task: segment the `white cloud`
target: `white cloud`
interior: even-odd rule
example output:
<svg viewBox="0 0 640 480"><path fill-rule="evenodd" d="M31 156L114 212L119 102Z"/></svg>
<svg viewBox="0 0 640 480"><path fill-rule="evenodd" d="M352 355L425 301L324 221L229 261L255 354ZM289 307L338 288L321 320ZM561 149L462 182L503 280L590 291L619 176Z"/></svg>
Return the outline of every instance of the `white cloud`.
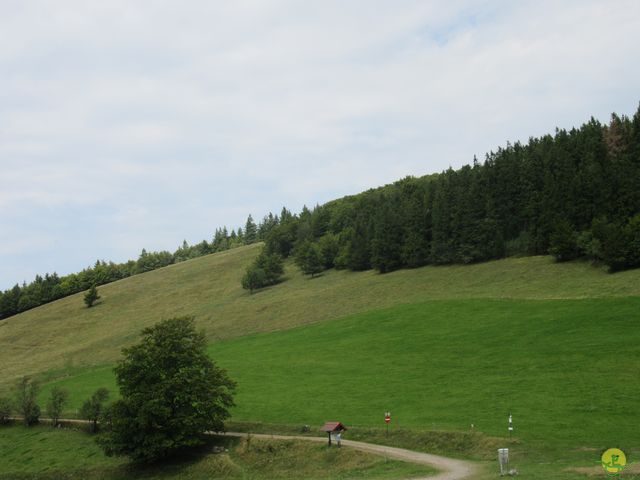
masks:
<svg viewBox="0 0 640 480"><path fill-rule="evenodd" d="M507 142L577 125L593 115L605 121L611 111L631 113L636 109L640 69L636 61L640 4L633 1L446 2L412 1L297 2L287 1L209 2L43 1L4 3L0 26L0 229L13 232L1 238L0 260L6 267L0 279L0 288L43 271L42 258L56 258L45 264L62 272L76 270L100 257L122 260L136 255L141 248L174 248L184 237L193 242L211 234L217 225L240 225L249 211L257 217L284 204L296 208L392 181L407 174L419 175L461 165ZM32 240L40 237L56 239L56 251ZM18 248L15 237L22 239L23 249ZM40 221L46 215L58 222Z"/></svg>

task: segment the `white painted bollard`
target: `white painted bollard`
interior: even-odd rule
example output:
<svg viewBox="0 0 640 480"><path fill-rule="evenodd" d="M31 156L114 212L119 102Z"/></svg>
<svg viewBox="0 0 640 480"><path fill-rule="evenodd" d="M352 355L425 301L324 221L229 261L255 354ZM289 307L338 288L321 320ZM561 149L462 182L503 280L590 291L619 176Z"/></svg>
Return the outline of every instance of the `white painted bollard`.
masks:
<svg viewBox="0 0 640 480"><path fill-rule="evenodd" d="M498 457L500 468L500 472L501 476L507 473L508 473L509 453L509 452L508 448L500 448L502 449L498 449Z"/></svg>

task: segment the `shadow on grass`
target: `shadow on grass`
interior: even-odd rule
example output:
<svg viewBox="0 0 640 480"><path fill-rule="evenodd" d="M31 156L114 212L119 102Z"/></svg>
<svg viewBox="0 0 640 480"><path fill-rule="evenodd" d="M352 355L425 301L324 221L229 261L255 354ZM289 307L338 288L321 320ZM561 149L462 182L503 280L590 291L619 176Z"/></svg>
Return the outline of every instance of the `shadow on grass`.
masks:
<svg viewBox="0 0 640 480"><path fill-rule="evenodd" d="M206 457L213 454L221 454L233 449L241 440L236 437L231 437L212 435L208 435L203 437L204 444L200 446L182 450L167 458L151 464L131 463L118 469L121 474L126 474L124 478L141 479L181 478L181 473L201 461Z"/></svg>
<svg viewBox="0 0 640 480"><path fill-rule="evenodd" d="M172 456L152 464L128 463L117 466L103 466L90 468L41 471L37 473L19 473L13 472L9 474L0 473L0 480L99 480L178 479L204 478L202 472L197 472L197 464L212 455L222 454L234 448L240 442L240 438L210 435L202 437L205 443L200 446L182 450Z"/></svg>
<svg viewBox="0 0 640 480"><path fill-rule="evenodd" d="M262 292L267 291L285 282L291 278L287 276L284 276L277 280L273 283L268 284L262 287L254 289L254 290L247 293L250 295L256 295Z"/></svg>

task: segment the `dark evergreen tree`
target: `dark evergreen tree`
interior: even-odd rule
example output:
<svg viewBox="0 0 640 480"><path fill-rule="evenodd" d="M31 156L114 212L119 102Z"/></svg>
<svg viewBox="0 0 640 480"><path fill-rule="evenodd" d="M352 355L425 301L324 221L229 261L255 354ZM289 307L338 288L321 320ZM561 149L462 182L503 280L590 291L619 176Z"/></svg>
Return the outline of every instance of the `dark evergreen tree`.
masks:
<svg viewBox="0 0 640 480"><path fill-rule="evenodd" d="M320 252L322 263L325 269L334 268L335 260L338 255L340 247L338 237L334 234L330 232L320 238L318 245Z"/></svg>
<svg viewBox="0 0 640 480"><path fill-rule="evenodd" d="M242 287L252 293L256 290L260 289L267 285L267 277L263 269L254 264L250 264L247 268L245 273L241 281Z"/></svg>
<svg viewBox="0 0 640 480"><path fill-rule="evenodd" d="M385 273L398 269L401 265L401 255L403 240L403 232L394 207L391 199L383 197L374 221L375 222L373 238L371 244L371 265L381 273Z"/></svg>
<svg viewBox="0 0 640 480"><path fill-rule="evenodd" d="M324 267L320 250L318 245L307 240L298 246L295 251L294 257L296 265L299 267L304 274L311 275L312 278L323 271Z"/></svg>
<svg viewBox="0 0 640 480"><path fill-rule="evenodd" d="M295 244L297 236L297 222L293 220L290 220L285 223L281 221L279 225L273 228L268 234L265 242L267 252L277 254L286 259L290 254Z"/></svg>
<svg viewBox="0 0 640 480"><path fill-rule="evenodd" d="M259 240L264 241L270 232L279 224L279 220L277 216L278 215L274 216L271 212L268 215L264 217L262 221L258 227L258 236L257 234Z"/></svg>
<svg viewBox="0 0 640 480"><path fill-rule="evenodd" d="M348 256L347 262L348 266L352 270L366 270L372 267L370 262L371 254L370 238L371 224L371 220L367 217L364 211L355 220L351 236L348 241L348 247L346 251Z"/></svg>
<svg viewBox="0 0 640 480"><path fill-rule="evenodd" d="M431 261L436 264L444 264L453 262L455 257L455 240L452 222L453 191L450 186L453 171L449 170L438 179L437 183L434 184L434 194L432 210L432 232Z"/></svg>
<svg viewBox="0 0 640 480"><path fill-rule="evenodd" d="M277 283L284 273L284 263L282 257L274 253L270 253L263 249L260 255L256 259L254 263L258 267L264 272L265 278L265 285L271 285Z"/></svg>
<svg viewBox="0 0 640 480"><path fill-rule="evenodd" d="M249 215L247 219L245 224L244 235L244 242L246 245L254 243L258 240L258 232L257 227L251 215Z"/></svg>
<svg viewBox="0 0 640 480"><path fill-rule="evenodd" d="M405 187L404 195L405 199L402 210L404 213L404 236L401 252L401 256L403 265L412 268L423 266L428 263L431 245L431 221L430 211L427 207L427 191L420 187L422 186L415 181Z"/></svg>
<svg viewBox="0 0 640 480"><path fill-rule="evenodd" d="M578 235L572 227L566 220L563 220L558 222L555 230L550 239L550 246L549 253L554 256L558 262L576 259L579 253L577 239L578 239Z"/></svg>
<svg viewBox="0 0 640 480"><path fill-rule="evenodd" d="M88 308L92 307L96 301L100 299L101 298L97 291L96 285L92 285L88 292L85 294L84 298L84 302Z"/></svg>

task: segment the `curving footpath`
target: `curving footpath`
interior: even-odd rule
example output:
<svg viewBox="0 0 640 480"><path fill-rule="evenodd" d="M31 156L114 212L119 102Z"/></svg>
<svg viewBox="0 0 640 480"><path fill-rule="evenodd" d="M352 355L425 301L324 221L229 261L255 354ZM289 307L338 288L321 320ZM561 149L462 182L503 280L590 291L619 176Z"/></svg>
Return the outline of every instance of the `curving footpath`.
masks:
<svg viewBox="0 0 640 480"><path fill-rule="evenodd" d="M341 444L361 451L382 455L398 460L430 466L440 471L435 475L418 479L414 478L413 480L455 480L470 479L477 471L476 465L472 462L398 448L356 441L342 439ZM227 432L226 435L242 437L246 437L250 434L253 438L314 441L326 443L327 439L323 437L295 436L260 434L254 434L231 432Z"/></svg>
<svg viewBox="0 0 640 480"><path fill-rule="evenodd" d="M470 479L477 471L477 466L472 462L387 446L356 441L342 439L340 444L362 451L385 456L393 459L430 466L440 471L432 476L417 478L413 477L412 480L457 480ZM285 435L261 434L230 432L223 433L207 432L211 434L246 437L250 435L254 438L309 441L321 443L327 442L326 437L295 436ZM60 422L80 424L89 424L89 420L75 419L59 419ZM22 420L18 417L8 417L12 420Z"/></svg>

